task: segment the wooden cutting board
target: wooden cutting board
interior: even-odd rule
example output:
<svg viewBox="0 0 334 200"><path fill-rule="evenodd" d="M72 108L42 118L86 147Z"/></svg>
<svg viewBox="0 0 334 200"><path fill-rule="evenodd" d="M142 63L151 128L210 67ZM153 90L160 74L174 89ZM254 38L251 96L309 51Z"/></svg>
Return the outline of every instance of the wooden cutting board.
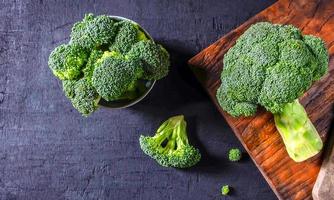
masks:
<svg viewBox="0 0 334 200"><path fill-rule="evenodd" d="M265 10L261 12L237 28L226 35L191 59L189 60L189 64L198 79L207 91L214 103L225 118L279 199L312 199L312 189L318 174L322 160L322 153L302 163L297 163L290 159L286 151L281 138L275 127L272 114L260 109L255 117L247 117L233 118L222 110L218 105L215 97L216 91L220 84L219 78L223 65L223 59L224 55L229 48L234 45L236 40L250 25L260 21L268 21L273 23L290 24L300 28L304 34L310 34L318 36L325 40L330 53L330 59L329 74L318 82L300 98L301 103L303 104L311 120L314 124L319 132L323 140L326 141L333 119L334 113L333 109L334 91L334 0L281 0Z"/></svg>

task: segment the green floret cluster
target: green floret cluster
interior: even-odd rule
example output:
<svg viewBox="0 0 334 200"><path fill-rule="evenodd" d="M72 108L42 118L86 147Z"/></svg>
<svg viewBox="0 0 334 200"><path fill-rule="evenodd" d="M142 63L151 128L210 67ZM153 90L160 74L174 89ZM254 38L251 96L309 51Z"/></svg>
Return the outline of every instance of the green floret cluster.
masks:
<svg viewBox="0 0 334 200"><path fill-rule="evenodd" d="M138 24L125 20L117 20L105 15L95 16L92 14L87 14L82 21L75 23L70 34L70 40L68 44L62 44L55 48L50 54L48 64L54 75L63 81L63 90L66 96L77 110L85 116L87 116L99 108L99 101L102 97L105 101L112 101L123 100L130 101L140 96L143 92L143 82L139 80L158 80L166 76L170 65L168 52L160 45L155 43L151 38L144 33Z"/></svg>
<svg viewBox="0 0 334 200"><path fill-rule="evenodd" d="M186 130L186 123L183 115L179 115L170 118L166 121L160 125L154 136L145 136L141 135L139 140L140 142L140 146L143 152L155 160L160 165L165 167L186 168L193 166L199 162L201 158L201 155L198 149L194 147L189 143Z"/></svg>
<svg viewBox="0 0 334 200"><path fill-rule="evenodd" d="M264 106L269 111L273 113L278 113L283 110L285 104L292 102L300 96L311 86L313 82L320 79L328 70L328 54L324 43L321 39L314 36L307 35L303 36L299 30L291 25L279 25L266 22L261 22L251 26L239 39L234 46L228 51L224 57L224 70L222 71L221 78L222 83L217 92L217 98L223 109L233 116L250 116L255 114L258 105Z"/></svg>
<svg viewBox="0 0 334 200"><path fill-rule="evenodd" d="M144 78L150 80L156 80L160 79L164 77L168 74L168 67L170 64L169 55L167 51L160 45L156 45L153 41L140 41L132 46L131 50L127 53L127 57L131 59L134 58L140 58L143 63L144 74L143 75Z"/></svg>
<svg viewBox="0 0 334 200"><path fill-rule="evenodd" d="M70 80L78 78L80 76L82 68L84 67L89 55L89 53L79 46L75 45L67 44L62 44L54 49L50 55L49 59L48 64L52 71L55 76L62 80Z"/></svg>
<svg viewBox="0 0 334 200"><path fill-rule="evenodd" d="M72 103L74 108L76 108L83 116L87 116L98 108L98 103L100 99L100 97L93 86L92 86L86 78L83 78L79 80L64 80L63 83L63 90L65 94L69 99Z"/></svg>
<svg viewBox="0 0 334 200"><path fill-rule="evenodd" d="M302 35L300 30L291 25L283 25L273 24L266 22L261 22L253 25L241 35L234 46L225 54L223 62L224 68L221 74L221 84L216 93L217 101L224 110L234 117L243 116L251 116L256 113L258 106L262 106L267 110L274 114L275 121L277 129L281 134L286 145L290 157L296 161L302 161L318 153L322 147L322 142L317 132L308 117L303 107L298 100L312 84L326 74L328 70L328 53L325 44L320 38L309 35Z"/></svg>

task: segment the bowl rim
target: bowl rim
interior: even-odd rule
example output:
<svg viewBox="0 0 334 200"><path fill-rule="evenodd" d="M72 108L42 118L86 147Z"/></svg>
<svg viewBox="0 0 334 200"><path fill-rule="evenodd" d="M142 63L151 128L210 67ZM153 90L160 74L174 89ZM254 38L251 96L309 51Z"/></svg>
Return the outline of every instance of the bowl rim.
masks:
<svg viewBox="0 0 334 200"><path fill-rule="evenodd" d="M121 105L123 106L119 106L111 107L113 106L101 105L99 102L99 106L106 108L113 109L120 109L129 107L134 105L140 102L141 101L150 93L154 86L156 82L156 80L152 80L151 86L139 97L138 98L131 101L127 104ZM145 34L150 40L154 41L152 37L141 25L134 21L130 19L121 16L111 15L107 15L112 19L122 21L128 21L138 26ZM103 100L107 102L109 101Z"/></svg>

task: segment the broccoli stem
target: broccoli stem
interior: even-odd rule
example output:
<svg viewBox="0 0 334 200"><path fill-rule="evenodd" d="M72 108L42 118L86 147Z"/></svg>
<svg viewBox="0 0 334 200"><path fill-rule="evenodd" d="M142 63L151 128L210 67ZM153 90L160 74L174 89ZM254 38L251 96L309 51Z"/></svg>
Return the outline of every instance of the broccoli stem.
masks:
<svg viewBox="0 0 334 200"><path fill-rule="evenodd" d="M171 141L174 141L175 143L176 137L178 135L174 134L175 127L184 119L183 115L179 115L181 116L176 116L171 118L163 123L158 129L156 135L153 137L157 139L157 142L161 145L168 137L169 139L167 140L169 140L166 146L167 148L167 145L172 146ZM174 145L175 147L175 144Z"/></svg>
<svg viewBox="0 0 334 200"><path fill-rule="evenodd" d="M301 162L319 153L323 146L322 141L317 131L312 123L308 117L306 112L304 108L297 99L291 103L287 103L284 107L282 112L274 114L274 118L276 126L279 132L282 137L288 153L293 160L297 162Z"/></svg>
<svg viewBox="0 0 334 200"><path fill-rule="evenodd" d="M186 123L185 121L181 121L179 126L178 126L176 130L177 136L176 145L177 143L177 149L180 149L189 144L189 143L186 130Z"/></svg>

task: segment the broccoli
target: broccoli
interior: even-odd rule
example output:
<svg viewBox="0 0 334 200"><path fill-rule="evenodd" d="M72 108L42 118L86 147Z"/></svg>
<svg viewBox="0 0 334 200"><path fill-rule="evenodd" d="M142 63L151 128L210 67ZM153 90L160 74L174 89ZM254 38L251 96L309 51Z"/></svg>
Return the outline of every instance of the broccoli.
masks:
<svg viewBox="0 0 334 200"><path fill-rule="evenodd" d="M48 64L54 75L63 81L63 90L67 98L70 99L74 107L84 115L88 115L97 109L97 104L101 98L107 101L121 101L115 103L126 104L131 103L132 100L141 96L148 90L147 86L148 80L157 80L167 75L169 63L169 54L164 48L157 44L155 44L139 25L129 20L124 20L114 19L105 15L95 16L92 14L86 14L84 19L74 24L71 31L70 40L68 44L63 44L55 48L50 54ZM150 41L146 43L140 43L145 41ZM131 49L131 53L127 54Z"/></svg>
<svg viewBox="0 0 334 200"><path fill-rule="evenodd" d="M100 97L95 90L95 89L89 82L86 78L83 78L79 80L67 80L63 81L63 90L65 94L70 100L72 104L83 116L87 116L93 112L98 109L98 103L100 99Z"/></svg>
<svg viewBox="0 0 334 200"><path fill-rule="evenodd" d="M230 189L229 185L225 185L223 186L222 186L221 190L221 194L225 196L229 194L230 190Z"/></svg>
<svg viewBox="0 0 334 200"><path fill-rule="evenodd" d="M110 44L114 39L116 31L115 22L110 17L105 15L95 16L92 14L87 14L82 21L75 23L72 29L71 34L71 39L70 43L78 45L90 50L96 47L100 47L104 45Z"/></svg>
<svg viewBox="0 0 334 200"><path fill-rule="evenodd" d="M143 71L139 60L127 60L121 56L114 52L110 52L104 54L97 62L93 74L92 79L92 83L96 90L105 100L110 101L119 99L128 91L133 89L136 82L142 75Z"/></svg>
<svg viewBox="0 0 334 200"><path fill-rule="evenodd" d="M133 24L132 22L128 21L120 21L115 24L115 27L117 27L117 34L116 34L114 42L112 44L109 49L111 51L116 51L121 53L124 54L129 51L134 44L140 41L143 41L148 40L144 32L142 32L137 24Z"/></svg>
<svg viewBox="0 0 334 200"><path fill-rule="evenodd" d="M233 148L229 150L229 152L228 156L230 161L235 162L240 160L242 155L240 150L237 148Z"/></svg>
<svg viewBox="0 0 334 200"><path fill-rule="evenodd" d="M198 149L189 144L187 136L186 127L186 123L183 115L179 115L170 118L166 121L160 125L153 137L141 135L139 139L140 143L140 146L144 153L156 160L160 165L165 167L186 168L193 166L198 163L201 158L201 155Z"/></svg>
<svg viewBox="0 0 334 200"><path fill-rule="evenodd" d="M89 82L91 83L91 79L94 71L95 65L96 62L101 58L104 53L102 50L93 50L90 55L88 59L88 61L85 67L82 71L83 71L84 77L86 77Z"/></svg>
<svg viewBox="0 0 334 200"><path fill-rule="evenodd" d="M65 95L68 99L70 99L74 98L75 94L74 89L75 91L75 87L77 80L64 80L63 82L62 80L63 90L63 91Z"/></svg>
<svg viewBox="0 0 334 200"><path fill-rule="evenodd" d="M164 77L168 74L170 62L169 59L169 55L168 53L161 45L157 44L150 40L145 40L139 42L132 46L131 50L127 53L127 57L132 58L140 58L143 62L144 75L143 76L144 79L153 80L158 80Z"/></svg>
<svg viewBox="0 0 334 200"><path fill-rule="evenodd" d="M88 58L88 54L84 49L79 46L75 45L62 44L54 49L50 54L48 64L54 75L58 77L59 79L64 80L70 80L75 79L81 74L81 70L82 68L86 63Z"/></svg>
<svg viewBox="0 0 334 200"><path fill-rule="evenodd" d="M314 36L302 35L300 30L290 25L283 25L273 24L266 22L261 22L251 26L236 42L236 44L224 55L224 68L221 74L221 84L217 91L216 96L219 103L222 108L231 115L235 117L242 116L250 116L255 114L258 106L263 106L267 110L274 114L274 118L276 126L282 137L291 158L297 162L303 161L315 155L321 150L323 145L320 137L307 115L303 107L299 102L298 99L305 91L309 89L313 82L318 80L328 72L328 54L324 43L321 39Z"/></svg>

